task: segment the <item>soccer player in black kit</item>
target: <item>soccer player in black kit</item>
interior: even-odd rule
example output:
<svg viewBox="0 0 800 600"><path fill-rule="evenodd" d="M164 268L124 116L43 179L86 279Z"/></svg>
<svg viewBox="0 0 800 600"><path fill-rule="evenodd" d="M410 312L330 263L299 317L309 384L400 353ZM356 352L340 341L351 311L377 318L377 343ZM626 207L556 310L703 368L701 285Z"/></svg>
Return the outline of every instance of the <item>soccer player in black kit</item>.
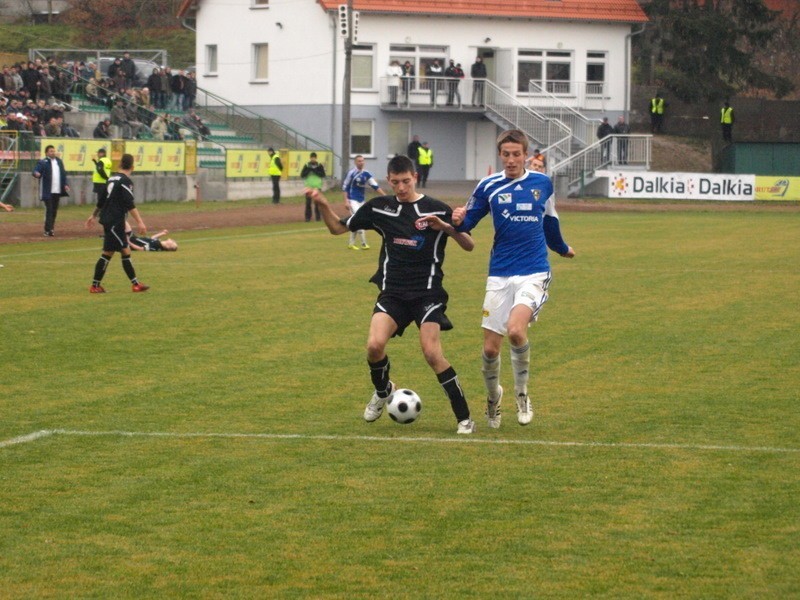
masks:
<svg viewBox="0 0 800 600"><path fill-rule="evenodd" d="M131 252L126 231L126 217L129 213L136 221L139 235L146 235L146 227L134 203L133 184L130 178L134 164L134 157L129 154L123 154L120 164L120 170L108 179L108 194L102 205L98 204L100 211L99 222L104 226L104 238L102 255L96 264L93 282L90 288L90 293L105 293L105 289L100 285L108 265L115 251L122 254L122 266L132 285L132 292L144 292L150 287L139 282L130 259Z"/></svg>
<svg viewBox="0 0 800 600"><path fill-rule="evenodd" d="M414 321L417 325L423 354L449 399L458 424L457 434L472 434L476 426L471 418L466 398L453 368L443 355L440 332L453 328L445 313L448 295L442 285L444 254L447 237L452 237L464 250L471 251L475 245L471 237L457 233L451 223L452 209L444 203L417 192L414 163L406 156L398 155L390 160L388 166L388 181L395 195L374 197L351 216L341 219L333 211L324 195L318 190L306 190L317 205L330 232L337 235L361 229L375 230L382 238L378 269L371 279L380 289L371 320L367 345L367 359L375 391L364 412L364 418L368 423L377 420L396 387L389 377L390 363L385 347L392 337L402 335L406 327Z"/></svg>

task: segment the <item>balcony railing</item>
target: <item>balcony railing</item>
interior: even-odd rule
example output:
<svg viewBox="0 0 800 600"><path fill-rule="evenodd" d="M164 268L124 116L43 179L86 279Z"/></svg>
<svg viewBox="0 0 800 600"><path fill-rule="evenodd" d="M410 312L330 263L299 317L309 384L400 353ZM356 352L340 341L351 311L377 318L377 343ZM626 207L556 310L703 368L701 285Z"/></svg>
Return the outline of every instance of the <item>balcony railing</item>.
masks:
<svg viewBox="0 0 800 600"><path fill-rule="evenodd" d="M472 109L479 110L483 103L483 91L487 82L483 79L434 77L415 76L398 78L388 77L380 77L379 82L380 105L385 108L412 109L434 108L454 110L459 109Z"/></svg>
<svg viewBox="0 0 800 600"><path fill-rule="evenodd" d="M552 97L557 97L564 105L576 110L592 110L601 111L605 110L607 101L609 100L607 84L603 82L551 81L544 83L532 80L529 84L528 97L528 104L533 107L540 108L551 106Z"/></svg>

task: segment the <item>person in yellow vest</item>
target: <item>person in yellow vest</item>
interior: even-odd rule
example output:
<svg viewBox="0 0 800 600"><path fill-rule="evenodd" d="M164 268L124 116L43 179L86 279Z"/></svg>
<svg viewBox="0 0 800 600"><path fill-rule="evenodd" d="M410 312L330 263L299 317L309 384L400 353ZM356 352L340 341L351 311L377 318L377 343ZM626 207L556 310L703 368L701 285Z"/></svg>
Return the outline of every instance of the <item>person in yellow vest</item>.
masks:
<svg viewBox="0 0 800 600"><path fill-rule="evenodd" d="M107 182L112 173L112 163L111 159L107 157L107 152L105 148L100 148L92 159L95 165L95 169L92 174L93 191L96 198L96 206L91 216L87 219L86 226L87 228L91 226L93 220L97 218L107 198Z"/></svg>
<svg viewBox="0 0 800 600"><path fill-rule="evenodd" d="M655 96L650 101L649 109L651 120L651 133L661 133L663 125L663 118L666 106L665 100L661 97L660 92L656 92Z"/></svg>
<svg viewBox="0 0 800 600"><path fill-rule="evenodd" d="M281 194L280 183L283 167L280 157L276 153L274 149L271 146L268 150L270 161L268 169L268 173L272 180L273 194L272 202L275 204L279 204Z"/></svg>
<svg viewBox="0 0 800 600"><path fill-rule="evenodd" d="M723 140L728 143L732 143L732 130L735 120L734 113L734 109L730 106L729 101L726 100L722 109L721 110L721 123Z"/></svg>
<svg viewBox="0 0 800 600"><path fill-rule="evenodd" d="M429 146L429 144L426 140L418 150L419 178L420 188L426 188L429 172L433 165L433 151Z"/></svg>

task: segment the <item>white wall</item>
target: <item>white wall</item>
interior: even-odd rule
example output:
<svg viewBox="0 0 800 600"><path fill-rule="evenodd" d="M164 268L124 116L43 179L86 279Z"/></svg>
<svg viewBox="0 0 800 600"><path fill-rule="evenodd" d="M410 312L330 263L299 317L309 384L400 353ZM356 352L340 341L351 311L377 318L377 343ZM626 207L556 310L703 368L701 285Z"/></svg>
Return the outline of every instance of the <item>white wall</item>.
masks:
<svg viewBox="0 0 800 600"><path fill-rule="evenodd" d="M199 85L240 105L307 105L340 103L343 74L342 40L335 36L334 21L313 0L274 4L268 8L251 8L247 5L235 6L225 0L203 0L197 16L197 57ZM362 15L360 20L358 42L375 44L375 91L353 93L353 104L378 105L378 81L388 65L390 44L449 46L449 58L461 63L467 74L479 47L572 51L572 79L577 82L586 80L586 52L591 51L608 51L608 64L606 76L610 98L607 108L611 111L624 110L625 68L625 35L631 31L627 24L548 22L426 16ZM269 83L255 83L251 81L253 43L270 43ZM205 48L206 44L218 44L218 76L205 76ZM516 68L512 78L516 89ZM337 89L334 99L333 90L334 81ZM337 56L332 53L336 44Z"/></svg>

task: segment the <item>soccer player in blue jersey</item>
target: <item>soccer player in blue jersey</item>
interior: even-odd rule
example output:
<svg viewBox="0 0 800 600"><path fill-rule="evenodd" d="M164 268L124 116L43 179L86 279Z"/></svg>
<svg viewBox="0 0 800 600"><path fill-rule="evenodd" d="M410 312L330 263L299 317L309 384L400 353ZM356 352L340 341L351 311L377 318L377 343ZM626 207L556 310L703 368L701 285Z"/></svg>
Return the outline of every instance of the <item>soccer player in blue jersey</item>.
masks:
<svg viewBox="0 0 800 600"><path fill-rule="evenodd" d="M552 181L544 174L524 169L529 140L519 129L502 132L497 141L497 147L504 170L486 177L479 182L466 206L454 209L452 221L458 231L470 232L486 214L491 214L495 232L484 301L482 326L484 331L482 371L488 394L486 414L489 427L499 429L501 422L500 407L503 391L500 381L500 353L503 337L508 336L511 347L511 360L519 425L528 425L534 417L528 392L530 353L527 329L537 319L539 311L548 298L548 289L551 279L547 247L563 257L572 258L576 253L562 238L555 206Z"/></svg>
<svg viewBox="0 0 800 600"><path fill-rule="evenodd" d="M365 163L365 158L361 155L357 155L354 160L354 167L347 174L343 183L342 189L344 193L346 208L352 216L362 206L365 201L366 188L368 185L377 192L382 197L384 193L375 179L372 174L364 169ZM347 248L355 250L364 249L369 249L364 230L351 231ZM356 236L357 232L360 236L362 242L360 247L356 245Z"/></svg>
<svg viewBox="0 0 800 600"><path fill-rule="evenodd" d="M457 434L472 434L476 429L455 370L443 355L440 333L453 327L446 314L448 295L442 284L446 242L449 236L464 250L471 251L475 245L468 234L456 232L451 222L452 209L445 203L417 192L414 163L407 156L397 155L390 160L388 166L388 182L395 194L373 198L350 217L339 219L319 190L307 190L317 205L330 232L335 235L363 228L377 231L382 239L377 271L370 280L378 286L380 291L371 318L367 345L367 360L375 392L364 410L364 420L371 423L380 417L396 386L390 379L390 362L386 350L389 340L402 334L412 322L418 326L422 353L448 398L457 422Z"/></svg>

